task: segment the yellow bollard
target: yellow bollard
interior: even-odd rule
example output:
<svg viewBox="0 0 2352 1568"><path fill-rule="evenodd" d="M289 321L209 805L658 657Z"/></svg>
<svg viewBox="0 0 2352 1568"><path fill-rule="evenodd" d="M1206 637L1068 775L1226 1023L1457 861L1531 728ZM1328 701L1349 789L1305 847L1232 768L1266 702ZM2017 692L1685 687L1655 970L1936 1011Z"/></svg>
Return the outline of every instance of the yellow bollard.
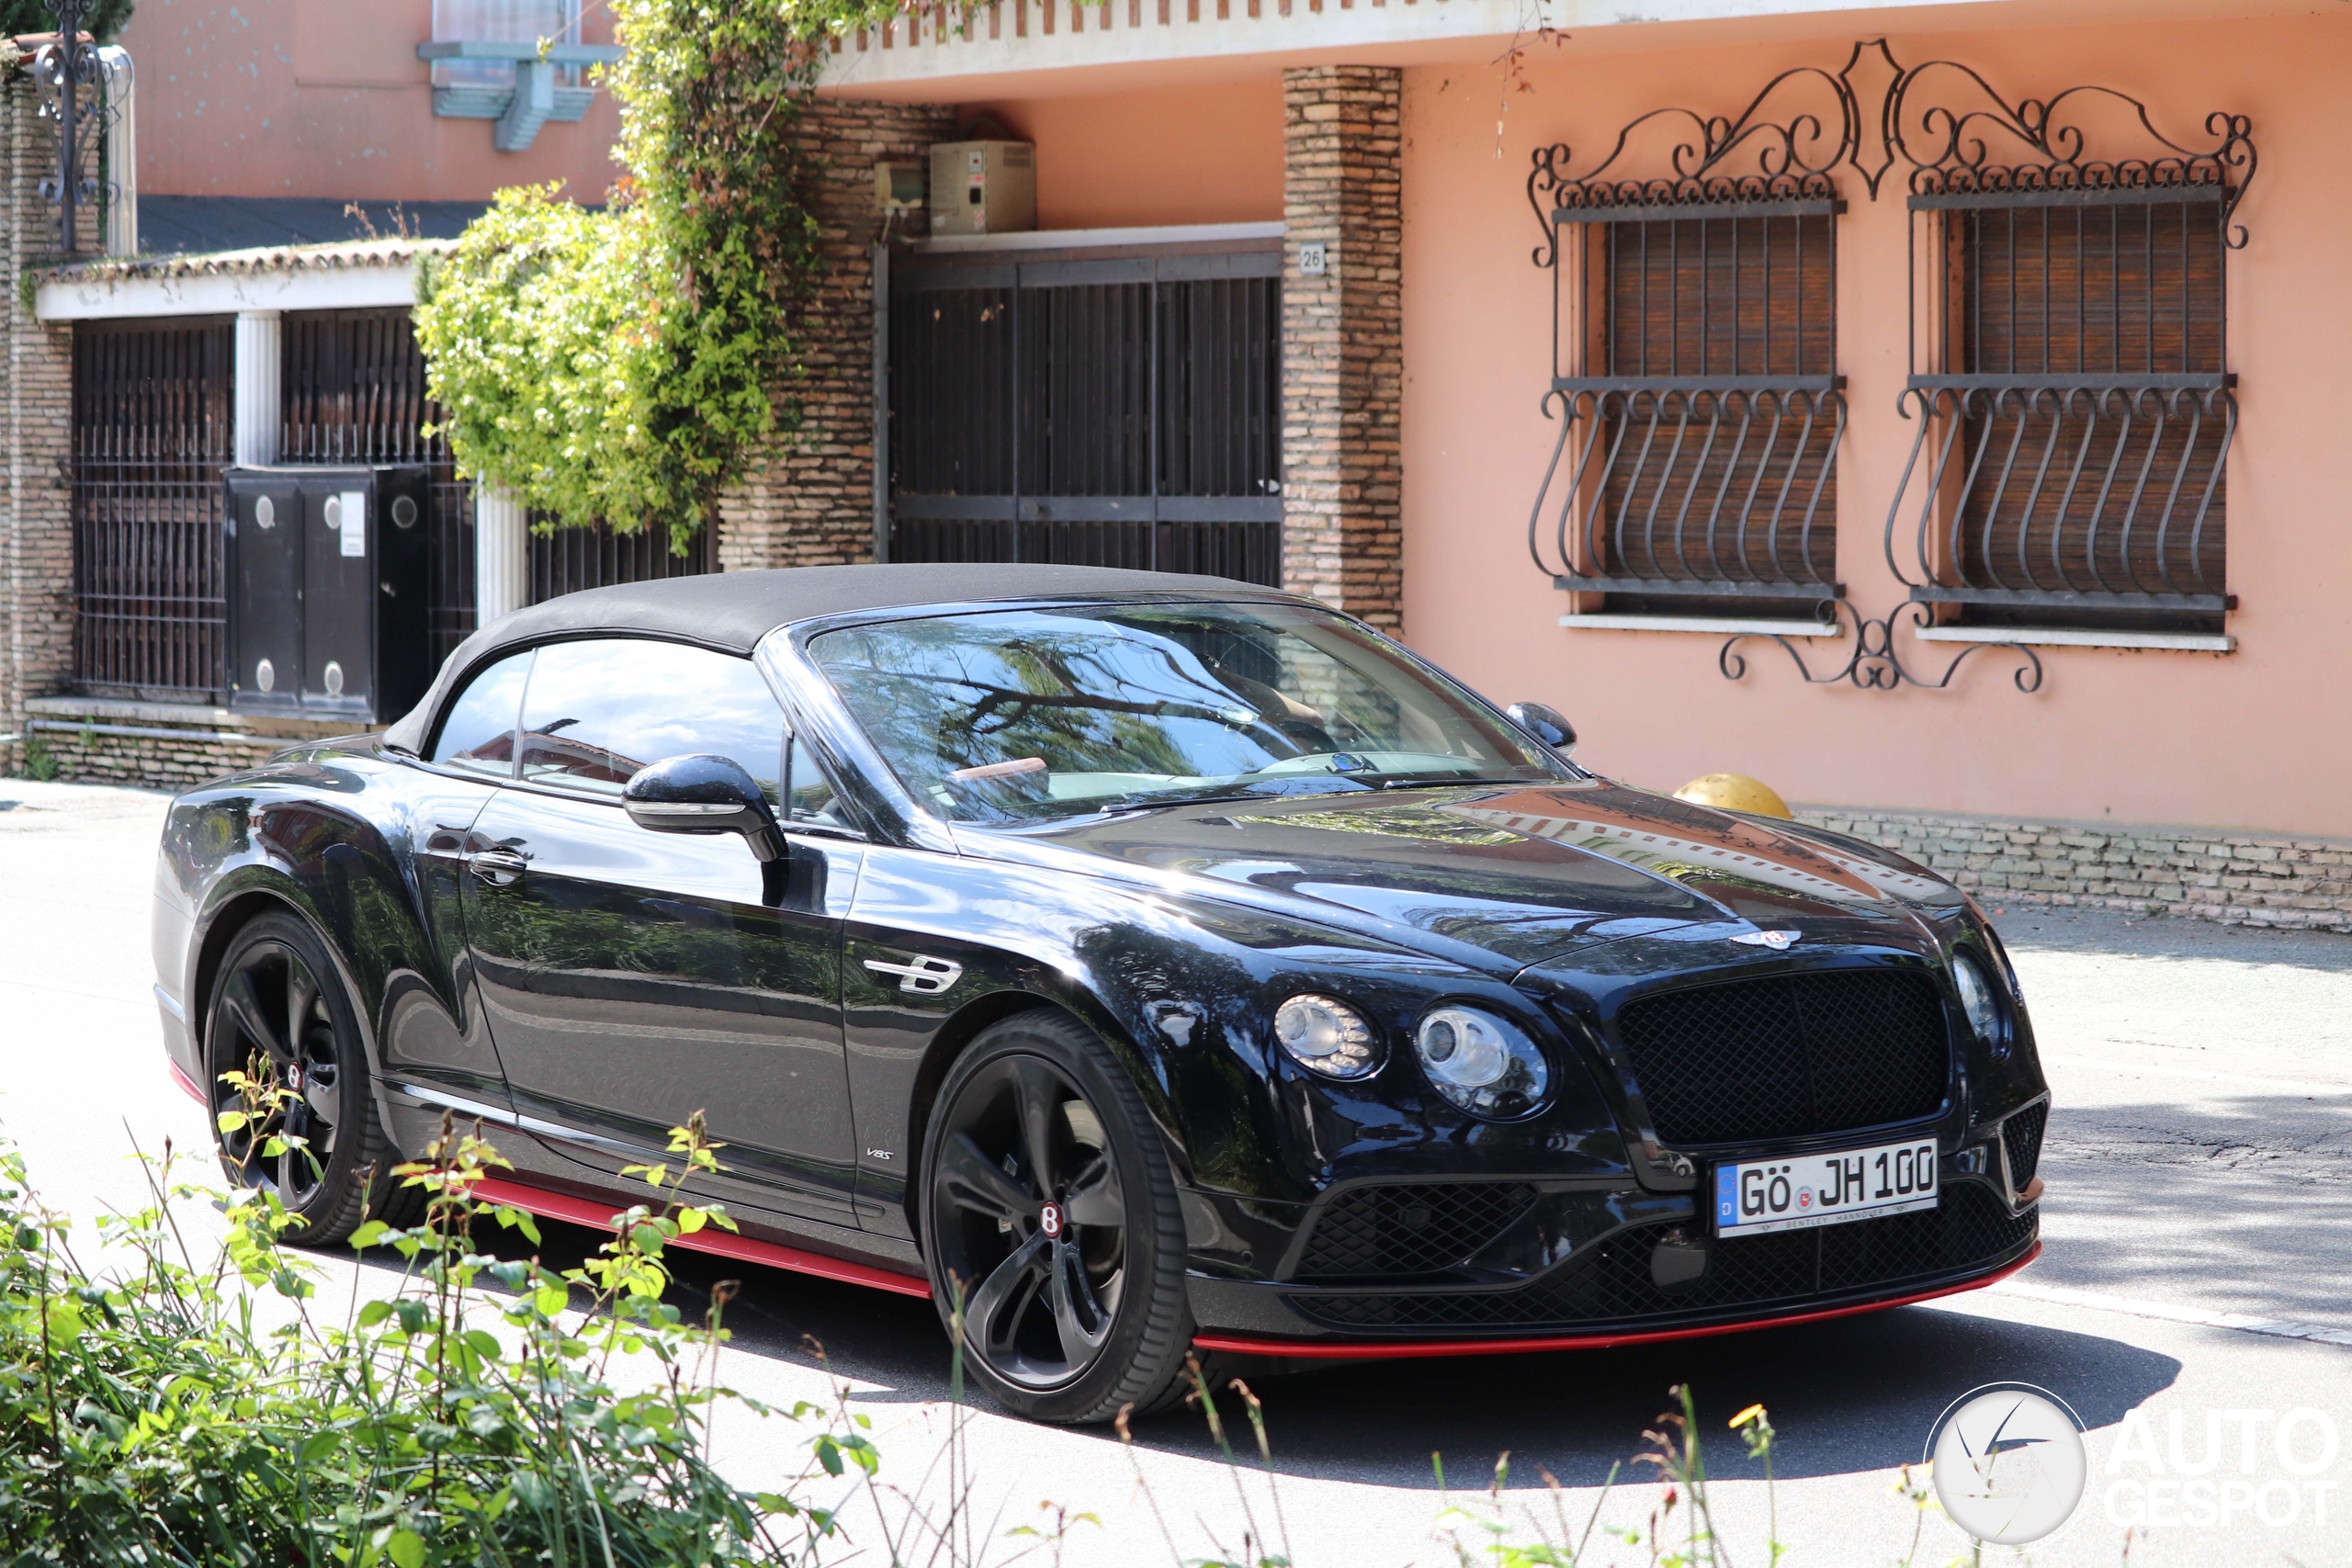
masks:
<svg viewBox="0 0 2352 1568"><path fill-rule="evenodd" d="M1779 795L1757 779L1736 773L1715 773L1694 779L1674 793L1676 799L1721 809L1783 818L1792 818L1792 813Z"/></svg>

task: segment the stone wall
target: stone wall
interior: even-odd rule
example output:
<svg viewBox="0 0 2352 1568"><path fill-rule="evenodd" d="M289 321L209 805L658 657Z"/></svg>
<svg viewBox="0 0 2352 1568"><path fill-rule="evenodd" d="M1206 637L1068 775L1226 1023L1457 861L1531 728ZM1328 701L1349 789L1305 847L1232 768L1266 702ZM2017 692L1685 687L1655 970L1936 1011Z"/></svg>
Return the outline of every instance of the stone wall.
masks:
<svg viewBox="0 0 2352 1568"><path fill-rule="evenodd" d="M1400 73L1396 68L1340 65L1284 71L1285 177L1283 362L1284 510L1283 584L1394 632L1401 629L1401 203ZM1301 271L1301 247L1320 243L1327 269L1318 276Z"/></svg>
<svg viewBox="0 0 2352 1568"><path fill-rule="evenodd" d="M850 563L873 558L873 306L870 248L877 239L881 219L875 211L873 165L879 161L927 163L928 146L955 134L953 107L820 99L803 112L800 139L822 235L823 271L798 333L805 369L800 380L779 394L800 411L797 430L779 429L721 500L718 554L721 570ZM898 219L899 237L916 237L905 227L920 216Z"/></svg>
<svg viewBox="0 0 2352 1568"><path fill-rule="evenodd" d="M7 227L0 253L0 309L6 310L7 344L0 363L0 437L6 443L6 459L0 468L0 734L22 734L28 699L61 689L72 676L74 611L71 498L62 466L71 453L72 328L41 326L31 315L17 287L24 272L55 258L54 210L38 196L38 183L55 173L55 142L51 121L39 118L33 86L21 77L0 87L0 219ZM22 742L0 742L0 773L17 767ZM96 213L85 209L86 245L97 243Z"/></svg>
<svg viewBox="0 0 2352 1568"><path fill-rule="evenodd" d="M348 733L360 727L348 720L314 720L244 714L210 706L62 695L27 699L23 732L49 755L61 780L180 790L258 763L285 747Z"/></svg>
<svg viewBox="0 0 2352 1568"><path fill-rule="evenodd" d="M2233 924L2352 931L2352 842L2214 829L2010 820L1826 807L1799 807L1801 819L1889 847L1950 877L1984 900L2173 915Z"/></svg>

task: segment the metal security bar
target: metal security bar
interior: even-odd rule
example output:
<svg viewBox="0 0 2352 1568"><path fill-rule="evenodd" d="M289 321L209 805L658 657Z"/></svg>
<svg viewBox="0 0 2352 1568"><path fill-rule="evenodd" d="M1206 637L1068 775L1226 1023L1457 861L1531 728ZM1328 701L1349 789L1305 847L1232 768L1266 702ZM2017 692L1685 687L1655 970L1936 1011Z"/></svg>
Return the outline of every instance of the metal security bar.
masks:
<svg viewBox="0 0 2352 1568"><path fill-rule="evenodd" d="M436 664L476 627L472 484L458 478L446 438L425 433L441 416L427 392L424 362L405 309L288 313L282 326L283 461L289 463L419 463L429 468L432 514L430 558L432 654ZM666 528L653 525L629 536L601 526L589 529L535 528L530 540L528 581L532 603L584 588L716 570L710 528L700 530L684 558L669 553Z"/></svg>
<svg viewBox="0 0 2352 1568"><path fill-rule="evenodd" d="M223 694L226 608L220 471L232 458L232 323L227 318L82 322L74 328L71 485L75 603L74 646L75 683L86 693L153 701L214 702Z"/></svg>
<svg viewBox="0 0 2352 1568"><path fill-rule="evenodd" d="M672 553L667 527L651 525L627 534L602 525L591 528L541 527L548 519L534 512L528 566L529 601L533 604L589 588L700 574L717 570L712 527L696 530L684 555Z"/></svg>
<svg viewBox="0 0 2352 1568"><path fill-rule="evenodd" d="M1828 173L1853 156L1863 128L1854 78L1860 48L1839 73L1802 67L1773 76L1736 117L1663 107L1634 118L1597 164L1580 173L1566 143L1536 150L1526 192L1545 235L1534 260L1553 273L1554 370L1544 410L1561 424L1529 522L1530 556L1561 590L1606 594L1609 610L1667 614L1716 611L1825 618L1842 592L1836 570L1836 465L1847 415L1836 359L1836 215L1843 209Z"/></svg>
<svg viewBox="0 0 2352 1568"><path fill-rule="evenodd" d="M900 265L890 286L888 558L904 561L1038 560L1208 573L1273 584L1281 572L1280 254L1268 251Z"/></svg>
<svg viewBox="0 0 2352 1568"><path fill-rule="evenodd" d="M2227 465L2237 430L2236 378L2226 370L2226 255L2245 240L2231 220L2254 163L2249 122L2224 113L2206 118L2213 147L2185 149L2158 134L2144 105L2107 89L2086 87L2012 107L1967 68L1939 61L1903 73L1886 110L1891 151L1911 166L1912 368L1902 408L1917 430L1887 522L1886 558L1916 602L1977 624L2218 631L2234 602L2226 590ZM2104 161L2086 155L2086 109L2137 133L2150 150Z"/></svg>
<svg viewBox="0 0 2352 1568"><path fill-rule="evenodd" d="M1836 598L1836 469L1847 410L1835 366L1834 200L1816 196L1779 201L1679 202L1657 209L1599 204L1555 212L1557 288L1565 294L1548 409L1563 422L1531 522L1531 553L1560 589L1613 594L1611 608L1674 610L1713 599L1814 605Z"/></svg>

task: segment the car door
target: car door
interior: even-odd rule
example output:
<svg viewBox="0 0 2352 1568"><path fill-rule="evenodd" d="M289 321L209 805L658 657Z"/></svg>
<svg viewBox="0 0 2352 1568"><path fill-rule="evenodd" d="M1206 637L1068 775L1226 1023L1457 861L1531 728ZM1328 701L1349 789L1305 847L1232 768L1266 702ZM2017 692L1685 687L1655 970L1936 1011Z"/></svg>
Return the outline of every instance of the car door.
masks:
<svg viewBox="0 0 2352 1568"><path fill-rule="evenodd" d="M552 643L537 649L525 690L516 779L499 791L473 829L479 851L466 878L466 923L483 1002L516 1110L573 1158L605 1170L664 1145L669 1129L703 1111L727 1172L704 1195L847 1225L853 1223L851 1134L838 995L841 931L863 848L849 840L795 832L784 876L768 877L741 837L651 833L628 820L620 791L639 767L673 755L715 753L734 759L780 799L776 783L786 730L781 710L750 660L650 638L601 638Z"/></svg>
<svg viewBox="0 0 2352 1568"><path fill-rule="evenodd" d="M424 751L409 798L413 861L430 936L451 989L443 997L433 983L394 984L388 994L383 1044L386 1073L408 1087L430 1083L466 1100L498 1104L504 1100L504 1078L480 1008L463 930L462 908L467 865L484 843L474 835L481 814L511 774L523 688L532 656L527 651L500 660L475 673L451 704Z"/></svg>

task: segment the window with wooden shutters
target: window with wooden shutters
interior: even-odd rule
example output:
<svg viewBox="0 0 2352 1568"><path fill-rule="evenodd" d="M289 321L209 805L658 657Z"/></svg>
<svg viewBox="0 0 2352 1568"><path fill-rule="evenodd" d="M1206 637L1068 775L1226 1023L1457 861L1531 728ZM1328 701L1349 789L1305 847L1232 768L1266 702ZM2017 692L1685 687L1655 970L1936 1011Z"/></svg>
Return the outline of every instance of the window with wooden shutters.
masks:
<svg viewBox="0 0 2352 1568"><path fill-rule="evenodd" d="M2219 188L1913 197L1914 206L1934 219L1948 370L1912 378L1912 410L1936 450L1932 509L1920 545L1941 570L1914 598L1955 606L1959 618L1973 625L2219 631L2226 604L2226 457L2237 426L2233 378L2225 371L2224 197Z"/></svg>
<svg viewBox="0 0 2352 1568"><path fill-rule="evenodd" d="M2211 146L2187 147L2166 139L2150 107L2108 87L2081 87L2012 105L1967 67L1937 61L1903 73L1888 112L1892 150L1910 164L1912 367L1903 412L1916 424L1911 459L1889 520L1888 554L1912 583L1911 597L1951 625L2123 634L2220 634L2233 602L2227 592L2228 463L2239 416L2227 353L2227 256L2246 239L2232 220L2255 165L2249 120L2225 112L2201 118Z"/></svg>
<svg viewBox="0 0 2352 1568"><path fill-rule="evenodd" d="M1527 193L1548 235L1535 260L1554 274L1554 360L1545 412L1562 423L1530 522L1530 550L1558 588L1588 596L1583 610L1646 616L1828 621L1837 598L1837 464L1847 417L1836 339L1838 193L1826 175L1855 146L1855 96L1843 78L1805 67L1774 77L1737 118L1660 108L1633 122L1597 167L1575 175L1567 144L1538 149Z"/></svg>

